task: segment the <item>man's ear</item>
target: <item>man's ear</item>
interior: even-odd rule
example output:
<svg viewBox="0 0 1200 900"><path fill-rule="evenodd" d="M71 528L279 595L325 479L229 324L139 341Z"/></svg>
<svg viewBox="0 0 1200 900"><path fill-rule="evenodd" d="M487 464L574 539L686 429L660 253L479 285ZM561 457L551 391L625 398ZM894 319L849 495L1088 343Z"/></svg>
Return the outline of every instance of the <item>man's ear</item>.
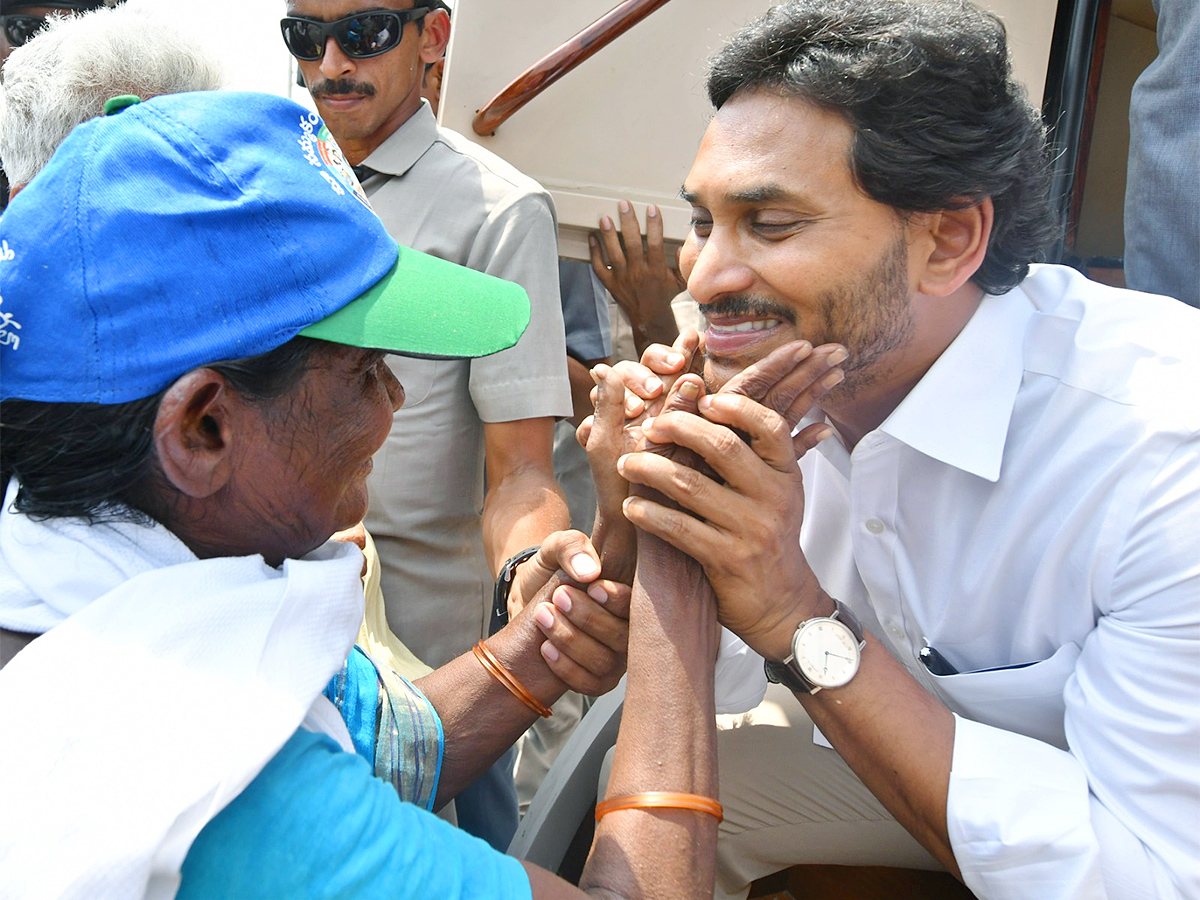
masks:
<svg viewBox="0 0 1200 900"><path fill-rule="evenodd" d="M443 9L436 9L425 15L423 22L423 26L420 36L420 61L425 64L431 64L442 58L445 52L450 36L450 17Z"/></svg>
<svg viewBox="0 0 1200 900"><path fill-rule="evenodd" d="M919 268L914 273L916 291L931 296L948 296L962 286L978 271L985 257L994 217L994 209L990 196L981 201L961 209L916 214L909 219L909 243L917 250L918 256L915 262ZM910 233L913 228L918 234Z"/></svg>
<svg viewBox="0 0 1200 900"><path fill-rule="evenodd" d="M235 393L230 390L223 376L211 369L201 368L185 374L169 387L160 403L154 426L154 442L157 457L166 480L185 496L203 498L213 495L228 483L234 466L231 457L239 404Z"/></svg>

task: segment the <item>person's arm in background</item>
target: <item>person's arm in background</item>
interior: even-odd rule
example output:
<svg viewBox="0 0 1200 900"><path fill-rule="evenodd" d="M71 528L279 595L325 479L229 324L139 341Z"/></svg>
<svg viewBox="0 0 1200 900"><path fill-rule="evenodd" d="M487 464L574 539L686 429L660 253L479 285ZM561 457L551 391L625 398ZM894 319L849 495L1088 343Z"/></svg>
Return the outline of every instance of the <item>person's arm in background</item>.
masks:
<svg viewBox="0 0 1200 900"><path fill-rule="evenodd" d="M505 561L527 547L538 545L548 534L569 528L569 514L566 503L553 473L552 455L554 419L549 417L503 422L486 422L484 428L487 487L483 511L483 538L489 564L494 574L499 572Z"/></svg>
<svg viewBox="0 0 1200 900"><path fill-rule="evenodd" d="M608 216L601 217L599 235L593 233L588 237L593 270L625 314L631 325L638 357L652 343L671 345L679 332L670 302L687 287L677 265L668 262L664 245L661 213L653 203L647 207L645 242L643 239L636 213L628 200L621 200L618 205L619 231Z"/></svg>

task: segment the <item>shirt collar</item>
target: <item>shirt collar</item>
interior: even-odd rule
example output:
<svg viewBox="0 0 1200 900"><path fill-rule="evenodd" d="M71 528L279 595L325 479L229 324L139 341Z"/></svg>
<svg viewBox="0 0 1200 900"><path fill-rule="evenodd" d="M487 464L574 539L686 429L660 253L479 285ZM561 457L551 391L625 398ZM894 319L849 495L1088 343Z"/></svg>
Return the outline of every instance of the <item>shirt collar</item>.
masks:
<svg viewBox="0 0 1200 900"><path fill-rule="evenodd" d="M1024 372L1024 335L1035 306L1019 287L1002 296L985 295L978 308L961 332L881 426L879 430L932 458L993 482L999 479L1010 418Z"/></svg>
<svg viewBox="0 0 1200 900"><path fill-rule="evenodd" d="M377 172L392 176L404 175L432 145L438 137L437 121L427 100L423 100L420 108L404 122L378 147L363 161L363 165Z"/></svg>

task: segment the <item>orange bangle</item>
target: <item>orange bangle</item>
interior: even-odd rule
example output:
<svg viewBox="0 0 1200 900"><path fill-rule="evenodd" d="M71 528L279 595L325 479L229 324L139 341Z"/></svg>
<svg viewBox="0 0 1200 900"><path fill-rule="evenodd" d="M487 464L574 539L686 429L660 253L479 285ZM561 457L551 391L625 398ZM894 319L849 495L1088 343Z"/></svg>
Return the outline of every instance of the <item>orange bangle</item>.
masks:
<svg viewBox="0 0 1200 900"><path fill-rule="evenodd" d="M503 665L481 639L473 648L474 654L488 672L492 675L502 684L518 699L530 709L542 717L547 718L552 715L552 710L530 693L512 673Z"/></svg>
<svg viewBox="0 0 1200 900"><path fill-rule="evenodd" d="M597 803L595 813L597 823L605 815L613 811L631 809L670 808L699 811L714 816L718 822L723 821L723 807L717 800L697 794L659 791L650 791L604 800Z"/></svg>

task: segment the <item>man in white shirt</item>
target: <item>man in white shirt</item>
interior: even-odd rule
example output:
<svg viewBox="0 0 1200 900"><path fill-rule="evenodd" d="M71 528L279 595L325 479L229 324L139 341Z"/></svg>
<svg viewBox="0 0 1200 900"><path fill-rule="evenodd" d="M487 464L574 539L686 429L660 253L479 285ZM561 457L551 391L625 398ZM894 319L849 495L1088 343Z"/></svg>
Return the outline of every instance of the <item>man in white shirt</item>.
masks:
<svg viewBox="0 0 1200 900"><path fill-rule="evenodd" d="M1174 300L1107 288L1062 267L1028 265L1051 234L1044 127L1009 73L1003 28L993 17L956 2L804 0L781 5L734 37L712 61L707 89L717 111L683 187L694 219L680 262L707 323L705 374L710 392L772 351L820 361L830 371L783 416L749 397L721 391L699 401L700 416L666 413L645 426L649 439L696 449L720 479L689 471L665 456L634 452L619 464L626 479L661 490L684 510L631 497L625 516L700 560L720 598L721 620L767 661L767 675L790 688L720 735L721 798L726 812L718 848L718 896L744 896L750 880L799 862L945 867L981 898L1200 898L1200 331L1200 315ZM669 369L661 349L646 359L661 375ZM814 745L814 723L833 749Z"/></svg>
<svg viewBox="0 0 1200 900"><path fill-rule="evenodd" d="M518 283L528 291L533 309L530 327L515 348L482 359L458 361L411 359L389 362L408 396L384 447L375 455L366 525L377 544L388 623L395 635L425 662L436 667L466 651L488 631L494 578L507 560L568 524L568 509L552 473L552 437L555 418L571 414L559 289L555 214L549 195L534 181L461 135L439 128L421 90L424 67L443 57L451 26L443 3L407 0L288 0L282 34L322 115L392 237L405 246ZM515 794L507 824L497 828L465 822L467 802L459 801L459 823L505 848L516 824Z"/></svg>

